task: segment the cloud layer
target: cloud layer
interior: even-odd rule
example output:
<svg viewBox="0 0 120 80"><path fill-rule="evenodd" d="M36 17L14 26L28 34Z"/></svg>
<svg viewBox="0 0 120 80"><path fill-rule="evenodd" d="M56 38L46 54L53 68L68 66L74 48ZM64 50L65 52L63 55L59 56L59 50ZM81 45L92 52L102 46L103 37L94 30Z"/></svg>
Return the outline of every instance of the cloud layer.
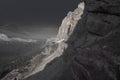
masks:
<svg viewBox="0 0 120 80"><path fill-rule="evenodd" d="M0 40L3 41L14 41L25 42L29 43L34 42L36 42L36 40L30 39L24 39L16 37L17 38L9 38L6 34L0 33Z"/></svg>

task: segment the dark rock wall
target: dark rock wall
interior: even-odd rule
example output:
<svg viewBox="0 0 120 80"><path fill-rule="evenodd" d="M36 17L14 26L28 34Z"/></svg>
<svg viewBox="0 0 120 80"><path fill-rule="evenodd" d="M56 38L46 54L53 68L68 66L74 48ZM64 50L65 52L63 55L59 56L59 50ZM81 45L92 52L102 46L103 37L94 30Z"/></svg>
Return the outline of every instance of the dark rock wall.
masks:
<svg viewBox="0 0 120 80"><path fill-rule="evenodd" d="M82 19L80 20L75 29L71 37L69 38L68 43L69 44L68 46L72 45L72 48L70 49L73 49L75 57L74 57L72 65L73 76L75 80L120 80L120 0L84 0L85 2L85 8ZM68 49L66 50L69 50L69 46Z"/></svg>

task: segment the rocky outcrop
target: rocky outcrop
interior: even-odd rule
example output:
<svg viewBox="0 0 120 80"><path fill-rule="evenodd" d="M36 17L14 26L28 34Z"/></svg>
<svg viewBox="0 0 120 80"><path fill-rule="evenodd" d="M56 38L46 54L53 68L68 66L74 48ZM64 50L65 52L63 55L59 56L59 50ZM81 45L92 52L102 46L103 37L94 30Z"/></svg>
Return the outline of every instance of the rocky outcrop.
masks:
<svg viewBox="0 0 120 80"><path fill-rule="evenodd" d="M74 76L75 80L118 80L120 79L119 74L120 76L120 49L119 51L120 45L120 37L119 39L120 33L120 1L118 0L85 0L85 10L83 14L83 18L81 19L77 25L75 30L71 37L69 45L72 43L75 53L75 57L73 63L72 69Z"/></svg>
<svg viewBox="0 0 120 80"><path fill-rule="evenodd" d="M60 27L59 30L57 37L59 40L64 39L62 40L67 41L73 32L76 26L76 25L81 18L81 16L83 13L84 7L84 3L80 3L78 6L78 8L73 11L75 12L69 12L65 18L64 18Z"/></svg>
<svg viewBox="0 0 120 80"><path fill-rule="evenodd" d="M83 12L84 7L84 3L80 3L77 9L72 12L69 12L67 16L68 17L65 17L60 27L58 34L56 38L50 39L47 41L46 42L43 52L41 52L43 56L44 55L45 56L34 71L32 73L31 72L29 76L33 75L43 70L44 70L45 66L56 58L61 56L64 52L64 51L67 47L67 43L66 42L72 33L73 29L74 30L76 23L77 25L78 19L79 21Z"/></svg>
<svg viewBox="0 0 120 80"><path fill-rule="evenodd" d="M65 17L62 23L58 33L57 38L51 39L47 42L47 44L41 53L42 57L38 55L32 59L31 64L33 64L26 69L29 70L31 71L27 71L27 75L28 76L30 76L39 72L40 72L38 76L34 79L33 77L26 79L29 80L41 80L39 79L48 80L120 80L120 76L119 78L120 72L120 37L119 39L120 33L120 1L118 0L84 0L84 2L79 4L78 8L73 12L69 12L67 16L68 17ZM85 3L85 10L84 7L84 3ZM37 64L34 65L35 61ZM48 66L45 68L46 64ZM2 80L6 80L8 79L4 79ZM84 10L84 12L83 13L83 8ZM24 75L25 78L26 76L26 75ZM47 64L50 63L52 64ZM51 73L53 74L48 74ZM15 76L14 79L16 78ZM23 72L22 75L23 76Z"/></svg>

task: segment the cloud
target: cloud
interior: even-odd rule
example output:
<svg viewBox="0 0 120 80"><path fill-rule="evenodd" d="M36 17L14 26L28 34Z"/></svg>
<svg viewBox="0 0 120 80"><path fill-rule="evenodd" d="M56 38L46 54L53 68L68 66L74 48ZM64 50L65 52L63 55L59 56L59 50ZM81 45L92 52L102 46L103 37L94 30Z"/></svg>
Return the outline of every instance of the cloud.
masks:
<svg viewBox="0 0 120 80"><path fill-rule="evenodd" d="M29 39L24 39L16 37L17 38L9 38L6 34L0 33L0 40L3 41L16 41L29 43L34 42L38 41L37 40Z"/></svg>

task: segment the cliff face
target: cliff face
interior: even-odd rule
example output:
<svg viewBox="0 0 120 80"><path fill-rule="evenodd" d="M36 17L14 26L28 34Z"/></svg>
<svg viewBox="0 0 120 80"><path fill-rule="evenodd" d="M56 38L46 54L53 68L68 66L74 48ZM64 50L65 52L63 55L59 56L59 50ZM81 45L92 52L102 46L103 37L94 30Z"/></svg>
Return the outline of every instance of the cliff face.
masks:
<svg viewBox="0 0 120 80"><path fill-rule="evenodd" d="M85 2L85 10L82 18L77 25L69 41L70 42L68 46L71 45L73 45L74 52L75 56L72 67L74 75L75 80L118 80L120 79L119 75L120 75L120 37L120 0L84 0Z"/></svg>
<svg viewBox="0 0 120 80"><path fill-rule="evenodd" d="M32 59L29 67L27 67L27 72L23 73L18 73L22 75L22 77L27 77L33 75L35 75L31 77L26 79L27 80L119 80L120 78L119 76L120 74L120 45L120 1L118 0L84 0L84 3L83 2L79 4L77 10L76 8L74 12L69 12L67 16L68 17L65 17L61 25L58 33L57 38L52 39L48 40L42 51L40 55L39 54ZM7 76L2 80L10 80ZM15 78L15 77L19 78L19 76L14 76L12 80L16 79ZM84 9L84 4L85 2L85 7Z"/></svg>

